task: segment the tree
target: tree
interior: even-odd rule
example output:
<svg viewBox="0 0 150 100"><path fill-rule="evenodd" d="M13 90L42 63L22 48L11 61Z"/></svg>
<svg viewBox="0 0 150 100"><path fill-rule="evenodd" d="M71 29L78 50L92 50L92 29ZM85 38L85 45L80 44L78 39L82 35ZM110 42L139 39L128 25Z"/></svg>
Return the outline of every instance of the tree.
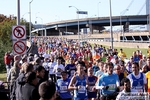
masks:
<svg viewBox="0 0 150 100"><path fill-rule="evenodd" d="M5 52L10 51L12 51L12 43L13 45L11 37L12 33L12 26L16 25L16 17L11 16L7 17L5 15L1 14L0 15L0 70L4 69L5 67L3 59ZM26 27L26 32L28 36L29 34L29 29L28 31L29 27L29 23L27 22L25 21L27 20L23 20L22 22L21 20L21 25L25 25Z"/></svg>

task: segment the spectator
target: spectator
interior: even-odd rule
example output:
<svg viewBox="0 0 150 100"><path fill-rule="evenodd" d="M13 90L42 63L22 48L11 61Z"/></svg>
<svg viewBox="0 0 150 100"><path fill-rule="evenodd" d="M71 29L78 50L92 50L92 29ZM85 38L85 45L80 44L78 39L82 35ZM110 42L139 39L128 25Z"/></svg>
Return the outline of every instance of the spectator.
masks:
<svg viewBox="0 0 150 100"><path fill-rule="evenodd" d="M13 93L12 92L12 91L15 81L18 77L20 72L20 66L19 68L20 64L19 66L19 61L16 61L15 60L14 65L10 70L7 78L7 82L10 82L10 93ZM13 94L11 94L11 95L12 95Z"/></svg>
<svg viewBox="0 0 150 100"><path fill-rule="evenodd" d="M22 93L22 88L25 84L26 83L25 76L26 74L33 71L33 65L31 64L29 64L26 62L22 64L22 67L21 72L19 76L16 80L15 82L15 86L13 88L13 94L15 94L15 98L17 98L14 100L23 100Z"/></svg>
<svg viewBox="0 0 150 100"><path fill-rule="evenodd" d="M26 83L23 87L22 96L23 96L23 100L39 100L40 96L39 98L38 89L37 90L36 86L38 82L38 80L35 72L30 72L26 74Z"/></svg>
<svg viewBox="0 0 150 100"><path fill-rule="evenodd" d="M11 60L12 59L9 53L7 52L6 51L4 58L4 62L6 66L5 65L7 73L7 78L8 76L9 71L11 68L11 64L10 66Z"/></svg>
<svg viewBox="0 0 150 100"><path fill-rule="evenodd" d="M47 81L42 83L41 83L38 90L39 91L40 99L41 100L55 100L56 96L56 86L54 82L51 82Z"/></svg>
<svg viewBox="0 0 150 100"><path fill-rule="evenodd" d="M36 86L38 86L43 82L45 81L44 77L45 73L45 68L42 66L37 66L36 71L36 73L38 81L38 85Z"/></svg>

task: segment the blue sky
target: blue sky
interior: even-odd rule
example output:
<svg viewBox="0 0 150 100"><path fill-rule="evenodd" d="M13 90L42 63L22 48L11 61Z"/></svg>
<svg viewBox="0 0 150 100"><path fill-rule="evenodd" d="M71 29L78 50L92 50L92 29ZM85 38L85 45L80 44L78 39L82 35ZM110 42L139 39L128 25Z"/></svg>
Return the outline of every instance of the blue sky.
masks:
<svg viewBox="0 0 150 100"><path fill-rule="evenodd" d="M97 17L98 16L98 9L99 9L99 17L109 16L109 0L33 0L33 1L31 4L31 11L32 15L31 20L34 24L36 20L37 22L37 23L41 24L43 19L43 23L47 23L52 22L64 20L75 19L77 18L76 13L76 9L74 8L70 8L67 6L74 6L83 11L88 11L88 16L86 15L80 15L80 18L95 17ZM130 9L124 14L127 15L137 15L137 14L140 10L145 2L145 0L111 0L112 4L112 15L115 16L120 16L120 12L121 12L127 8L132 1L132 5L128 8ZM9 15L17 15L17 0L0 0L1 4L0 9L0 14ZM29 12L29 2L32 0L20 0L20 13L21 11L20 17L22 17L28 21L29 21L29 14L26 12ZM140 15L145 14L146 14L146 5L145 5L140 14ZM97 16L93 16L96 15L97 15ZM36 18L37 17L39 18Z"/></svg>

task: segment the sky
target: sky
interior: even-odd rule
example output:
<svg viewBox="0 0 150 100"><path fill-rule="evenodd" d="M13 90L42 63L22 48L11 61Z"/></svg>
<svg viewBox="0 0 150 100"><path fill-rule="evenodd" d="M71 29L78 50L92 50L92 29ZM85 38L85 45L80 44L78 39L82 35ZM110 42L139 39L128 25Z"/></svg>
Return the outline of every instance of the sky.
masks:
<svg viewBox="0 0 150 100"><path fill-rule="evenodd" d="M31 4L31 22L34 23L37 21L37 24L42 24L58 21L68 20L75 19L77 18L76 11L75 7L82 11L87 11L88 13L88 15L80 15L79 18L96 17L100 16L98 17L108 17L110 9L109 0L33 0L33 1ZM122 13L128 8L128 11L123 15L137 15L140 10L142 7L143 5L143 8L139 14L140 15L146 14L146 6L145 1L147 0L111 0L112 12L112 16L120 16L121 11ZM0 0L1 4L0 9L0 14L3 14L8 16L11 15L17 16L17 0ZM29 2L32 0L20 0L20 17L26 19L28 22L29 20ZM69 7L69 6L75 6L70 8ZM131 6L128 6L130 5L131 3Z"/></svg>

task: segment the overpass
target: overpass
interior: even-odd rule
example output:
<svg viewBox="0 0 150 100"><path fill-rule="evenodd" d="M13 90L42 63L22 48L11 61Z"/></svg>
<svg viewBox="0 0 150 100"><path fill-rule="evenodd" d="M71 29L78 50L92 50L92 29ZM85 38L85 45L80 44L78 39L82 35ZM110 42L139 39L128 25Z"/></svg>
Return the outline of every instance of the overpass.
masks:
<svg viewBox="0 0 150 100"><path fill-rule="evenodd" d="M39 28L32 31L32 32L36 32L44 36L45 35L45 36L49 35L47 36L54 35L59 35L60 33L67 32L73 32L77 34L78 26L77 28L78 23L78 19L74 19L76 20L67 20L55 22L48 23ZM147 24L148 20L148 15L132 15L128 16L113 16L112 19L112 24L113 26L117 26L121 24L123 27L123 31L128 32L129 30L129 25L143 25ZM93 30L99 30L99 31L104 29L104 26L110 26L110 18L108 17L98 17L96 18L85 18L79 19L79 23L80 29L85 28L90 28L90 30L93 34ZM43 32L44 34L42 34Z"/></svg>

